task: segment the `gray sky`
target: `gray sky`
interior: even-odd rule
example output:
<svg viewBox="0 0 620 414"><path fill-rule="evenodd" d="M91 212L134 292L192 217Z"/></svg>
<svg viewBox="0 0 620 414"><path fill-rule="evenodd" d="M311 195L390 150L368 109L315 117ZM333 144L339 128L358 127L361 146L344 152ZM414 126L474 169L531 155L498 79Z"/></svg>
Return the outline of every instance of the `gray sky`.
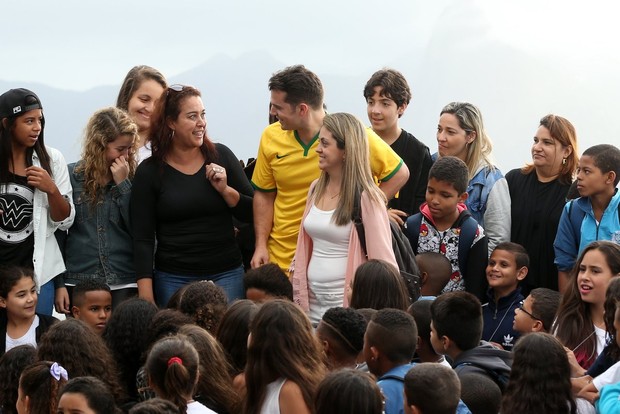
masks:
<svg viewBox="0 0 620 414"><path fill-rule="evenodd" d="M96 2L85 0L34 0L6 2L2 5L0 80L12 82L35 82L62 89L81 91L103 85L119 85L129 68L137 64L148 64L161 70L170 79L221 55L235 59L249 52L268 54L285 65L302 63L323 77L358 77L365 80L377 69L389 65L404 72L410 83L415 97L401 123L435 151L434 132L440 107L453 100L468 100L480 106L496 149L495 156L503 171L519 166L529 159L529 147L539 119L550 111L567 117L576 125L580 138L580 151L595 143L606 142L620 145L620 135L613 124L620 99L620 26L615 19L619 8L613 1L536 0L509 1L493 0L346 0L319 0L303 2L286 0L238 1L177 0L109 0ZM353 112L367 123L360 84L352 90L351 102L332 96L338 110ZM262 125L251 125L248 134L255 142L233 149L241 158L253 155ZM266 104L257 110L266 112ZM232 122L222 119L211 122Z"/></svg>

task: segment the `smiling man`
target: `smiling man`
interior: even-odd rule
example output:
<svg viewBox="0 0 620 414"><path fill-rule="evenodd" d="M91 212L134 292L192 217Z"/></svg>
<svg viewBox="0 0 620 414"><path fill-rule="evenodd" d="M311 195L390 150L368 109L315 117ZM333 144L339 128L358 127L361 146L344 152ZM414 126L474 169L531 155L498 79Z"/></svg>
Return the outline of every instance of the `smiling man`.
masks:
<svg viewBox="0 0 620 414"><path fill-rule="evenodd" d="M297 238L310 184L319 177L318 156L315 150L318 143L318 133L322 125L325 112L323 105L323 86L318 76L301 65L294 65L274 74L268 82L271 93L270 114L277 116L279 121L272 124L263 131L251 183L256 190L253 201L256 242L255 252L251 262L253 268L272 262L277 264L283 269L288 269L294 256ZM375 134L368 130L371 169L380 187L389 199L396 194L409 177L408 168L396 153Z"/></svg>

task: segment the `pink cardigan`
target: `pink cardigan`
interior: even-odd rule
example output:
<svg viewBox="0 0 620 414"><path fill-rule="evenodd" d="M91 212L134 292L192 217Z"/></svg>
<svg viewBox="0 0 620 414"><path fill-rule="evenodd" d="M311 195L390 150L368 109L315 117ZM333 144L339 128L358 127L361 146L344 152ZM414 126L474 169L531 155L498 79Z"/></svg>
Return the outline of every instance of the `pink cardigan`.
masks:
<svg viewBox="0 0 620 414"><path fill-rule="evenodd" d="M366 234L366 242L368 259L382 259L398 267L392 248L391 233L386 206L372 202L364 191L361 196L361 214ZM310 187L298 237L292 281L294 301L307 312L309 309L307 269L313 251L312 238L304 231L303 223L314 201L312 194L317 181L316 179ZM345 275L345 291L353 279L356 269L367 260L363 253L355 225L352 225L349 240L348 257ZM345 293L343 306L348 307L348 301Z"/></svg>

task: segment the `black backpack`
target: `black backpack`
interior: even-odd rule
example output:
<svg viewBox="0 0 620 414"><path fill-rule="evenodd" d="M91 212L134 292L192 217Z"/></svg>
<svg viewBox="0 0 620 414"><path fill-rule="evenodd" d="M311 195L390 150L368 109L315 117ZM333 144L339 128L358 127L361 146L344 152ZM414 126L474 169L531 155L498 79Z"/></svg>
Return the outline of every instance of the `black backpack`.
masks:
<svg viewBox="0 0 620 414"><path fill-rule="evenodd" d="M392 238L392 247L401 276L403 279L407 288L411 302L415 301L419 298L421 289L420 272L415 260L415 258L411 244L398 225L390 220L390 226ZM361 214L360 197L356 197L355 199L352 217L357 231L364 255L367 255L365 231Z"/></svg>

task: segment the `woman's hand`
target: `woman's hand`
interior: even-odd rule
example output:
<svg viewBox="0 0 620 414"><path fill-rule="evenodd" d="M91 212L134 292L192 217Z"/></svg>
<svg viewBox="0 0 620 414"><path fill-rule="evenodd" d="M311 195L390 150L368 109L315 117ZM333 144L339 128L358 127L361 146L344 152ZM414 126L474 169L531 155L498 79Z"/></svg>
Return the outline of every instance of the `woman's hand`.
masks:
<svg viewBox="0 0 620 414"><path fill-rule="evenodd" d="M210 182L213 187L220 193L225 192L227 185L227 180L226 169L214 163L206 164L206 177Z"/></svg>
<svg viewBox="0 0 620 414"><path fill-rule="evenodd" d="M124 155L116 158L110 167L111 174L114 181L116 185L120 184L123 181L129 176L129 165Z"/></svg>
<svg viewBox="0 0 620 414"><path fill-rule="evenodd" d="M52 194L59 191L55 183L46 170L40 167L35 166L31 166L26 169L27 184L36 188L48 194Z"/></svg>

